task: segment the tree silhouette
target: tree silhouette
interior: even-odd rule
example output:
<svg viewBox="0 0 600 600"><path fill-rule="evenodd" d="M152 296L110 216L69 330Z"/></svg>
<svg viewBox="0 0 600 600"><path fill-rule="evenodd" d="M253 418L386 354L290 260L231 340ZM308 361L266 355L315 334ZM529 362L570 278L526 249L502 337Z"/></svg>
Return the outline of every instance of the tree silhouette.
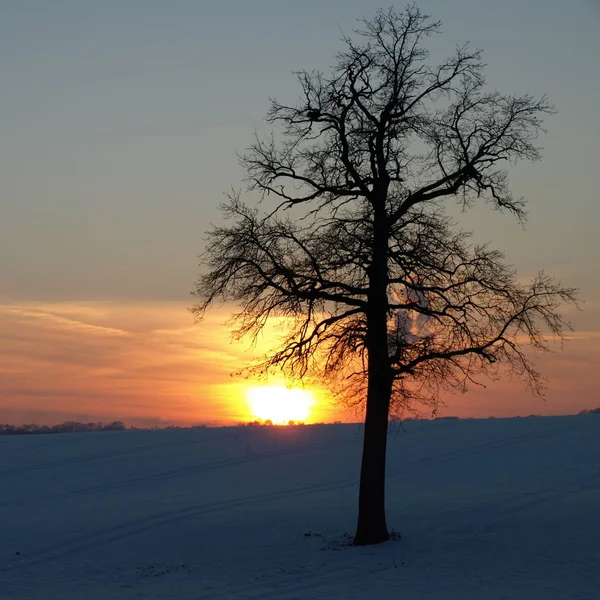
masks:
<svg viewBox="0 0 600 600"><path fill-rule="evenodd" d="M464 45L438 66L430 65L424 42L441 27L413 5L400 12L380 10L349 38L329 75L314 70L296 73L303 95L295 107L273 101L266 120L279 129L268 138L258 138L241 158L251 190L262 195L261 210L245 205L239 193L231 193L222 208L226 221L210 230L195 291L200 302L191 310L199 320L214 302L237 304L235 337L257 336L271 317L284 317L290 328L278 347L252 368L262 371L280 368L296 379L317 373L349 398L367 403L355 544L373 544L389 539L384 504L386 441L390 410L422 403L435 406L441 389L462 390L480 376L495 377L508 370L524 378L534 394L542 393L542 380L525 352L528 345L546 351L548 335L561 337L567 325L558 311L562 302L575 302L575 290L565 288L542 272L525 284L499 251L477 245L446 215L443 203L453 199L466 208L480 200L525 220L525 203L510 193L505 167L516 161L540 159L536 139L542 130L542 118L554 110L545 98L517 97L486 91L480 52Z"/></svg>

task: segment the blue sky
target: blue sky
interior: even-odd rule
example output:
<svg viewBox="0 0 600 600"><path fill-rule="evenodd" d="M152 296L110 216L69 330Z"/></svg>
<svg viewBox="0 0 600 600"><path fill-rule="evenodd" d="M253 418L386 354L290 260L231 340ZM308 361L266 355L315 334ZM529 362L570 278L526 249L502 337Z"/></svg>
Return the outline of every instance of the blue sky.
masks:
<svg viewBox="0 0 600 600"><path fill-rule="evenodd" d="M241 185L242 173L235 156L251 142L255 130L263 131L269 96L294 103L298 92L291 70L329 67L340 45L340 29L350 32L359 16L371 16L377 6L363 0L307 0L300 2L253 0L217 2L198 0L4 0L0 9L0 124L0 303L13 306L26 303L153 302L180 302L177 311L189 306L205 229L219 218L216 208L224 191ZM486 0L428 0L418 4L442 23L444 34L431 41L434 57L467 40L484 51L489 84L505 93L547 94L560 112L548 119L543 162L515 167L512 177L514 193L529 199L530 221L524 230L511 218L481 207L459 217L465 228L476 230L476 238L502 248L526 276L543 267L569 285L580 287L586 310L573 316L578 330L600 332L600 234L600 205L596 182L599 165L600 3L593 0L539 0L494 2Z"/></svg>

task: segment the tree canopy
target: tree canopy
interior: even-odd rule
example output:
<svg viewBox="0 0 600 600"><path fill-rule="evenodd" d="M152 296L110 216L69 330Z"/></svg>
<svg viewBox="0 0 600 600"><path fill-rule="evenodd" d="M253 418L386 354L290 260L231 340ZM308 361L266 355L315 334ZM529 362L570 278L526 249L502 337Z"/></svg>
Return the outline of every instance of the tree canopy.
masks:
<svg viewBox="0 0 600 600"><path fill-rule="evenodd" d="M538 141L544 117L555 111L546 98L507 95L487 89L481 52L464 45L439 64L431 64L426 38L439 32L440 25L413 5L402 11L380 10L347 38L331 72L303 71L296 73L301 93L295 106L273 100L266 119L276 130L268 137L258 137L241 158L251 192L258 192L262 200L257 206L246 205L240 193L231 193L222 208L225 221L208 232L202 272L194 290L200 302L191 310L200 319L215 301L237 305L235 336L256 336L272 317L284 317L290 328L278 347L254 368L261 370L281 369L296 378L314 374L343 388L345 395L367 405L357 544L387 540L383 503L386 428L391 408L413 407L416 402L436 405L441 389L464 390L471 383L509 371L523 377L534 393L542 393L542 380L526 349L548 350L550 337L561 338L568 326L559 309L564 302L576 302L576 293L542 272L525 282L499 251L476 243L447 214L448 201L466 208L482 201L525 221L525 202L510 191L507 168L520 160L540 160Z"/></svg>

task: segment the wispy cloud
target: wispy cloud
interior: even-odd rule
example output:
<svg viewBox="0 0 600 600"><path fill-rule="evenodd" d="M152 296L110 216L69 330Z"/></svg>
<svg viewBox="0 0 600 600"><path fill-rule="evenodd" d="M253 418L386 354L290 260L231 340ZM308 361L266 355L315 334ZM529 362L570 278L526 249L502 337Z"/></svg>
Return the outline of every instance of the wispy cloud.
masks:
<svg viewBox="0 0 600 600"><path fill-rule="evenodd" d="M11 315L15 315L24 319L40 321L47 324L51 327L61 328L72 331L81 332L85 334L89 334L109 336L125 336L130 334L126 331L104 326L96 325L77 319L54 313L43 309L27 308L11 306L0 306L0 313L5 313Z"/></svg>
<svg viewBox="0 0 600 600"><path fill-rule="evenodd" d="M191 317L179 303L153 304L95 303L51 305L0 305L0 327L3 331L0 346L0 409L31 413L51 406L54 412L69 414L74 412L132 420L161 418L165 420L222 422L229 408L214 385L228 378L229 373L237 368L243 352L223 342L223 332L215 330L211 322L201 329L193 326Z"/></svg>

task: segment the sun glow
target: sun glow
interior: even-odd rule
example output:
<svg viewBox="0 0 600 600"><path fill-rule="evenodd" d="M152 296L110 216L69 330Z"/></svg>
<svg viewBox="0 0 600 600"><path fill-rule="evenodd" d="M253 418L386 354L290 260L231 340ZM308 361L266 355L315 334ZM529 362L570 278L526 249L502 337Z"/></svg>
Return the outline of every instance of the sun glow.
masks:
<svg viewBox="0 0 600 600"><path fill-rule="evenodd" d="M315 402L312 392L306 390L287 388L283 386L250 387L246 393L250 408L254 417L265 421L269 420L276 424L286 424L291 421L304 422L309 417L311 408Z"/></svg>

